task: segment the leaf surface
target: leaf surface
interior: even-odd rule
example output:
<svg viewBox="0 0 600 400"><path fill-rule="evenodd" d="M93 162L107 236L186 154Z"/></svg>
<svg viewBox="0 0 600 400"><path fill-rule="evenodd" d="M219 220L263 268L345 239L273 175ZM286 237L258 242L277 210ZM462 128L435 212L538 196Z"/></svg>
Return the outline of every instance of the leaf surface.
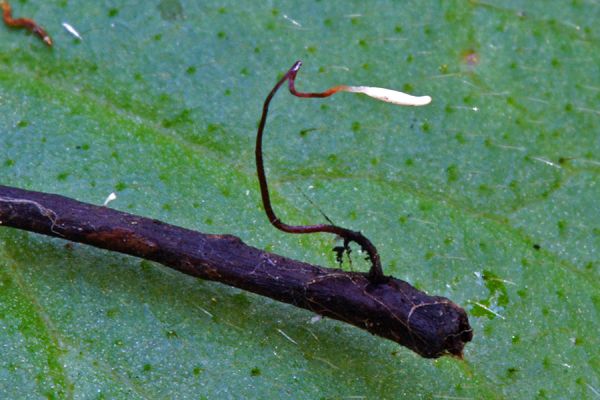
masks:
<svg viewBox="0 0 600 400"><path fill-rule="evenodd" d="M343 93L324 100L297 99L284 92L277 94L267 126L265 155L277 213L292 224L323 222L322 211L339 225L362 231L378 246L386 271L430 293L446 296L468 308L476 334L463 362L452 359L425 360L396 345L335 321L311 321L311 313L215 283L200 281L138 259L9 229L0 229L0 397L63 398L374 398L598 398L600 361L600 207L600 84L599 5L593 1L551 2L497 1L344 2L240 1L203 2L165 0L142 2L15 2L13 15L33 17L52 34L56 46L49 50L35 37L3 27L0 31L0 173L2 184L57 193L100 205L112 191L119 196L109 206L206 232L234 234L253 246L321 265L335 266L335 239L327 235L293 236L274 230L263 213L254 171L254 135L264 96L296 59L305 61L297 81L298 90L317 91L339 84L379 86L434 97L426 108L403 108ZM367 270L356 248L348 268ZM84 38L80 42L60 26L69 22Z"/></svg>

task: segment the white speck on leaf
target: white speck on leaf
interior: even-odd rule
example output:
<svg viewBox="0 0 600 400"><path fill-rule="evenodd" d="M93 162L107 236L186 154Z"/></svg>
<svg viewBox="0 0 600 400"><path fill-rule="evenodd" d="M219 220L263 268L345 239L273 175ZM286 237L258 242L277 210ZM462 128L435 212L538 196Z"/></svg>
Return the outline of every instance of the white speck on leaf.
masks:
<svg viewBox="0 0 600 400"><path fill-rule="evenodd" d="M108 195L103 204L104 207L108 206L108 204L112 201L116 200L117 199L117 195L113 192Z"/></svg>
<svg viewBox="0 0 600 400"><path fill-rule="evenodd" d="M82 36L79 33L73 26L66 22L63 22L62 25L69 33L79 40L83 40Z"/></svg>

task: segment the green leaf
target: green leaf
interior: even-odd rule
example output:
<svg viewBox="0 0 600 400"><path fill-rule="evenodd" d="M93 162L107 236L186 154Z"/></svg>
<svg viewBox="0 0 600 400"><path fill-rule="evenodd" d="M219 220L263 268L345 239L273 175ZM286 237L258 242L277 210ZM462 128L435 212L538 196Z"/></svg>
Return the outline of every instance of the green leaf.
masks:
<svg viewBox="0 0 600 400"><path fill-rule="evenodd" d="M269 225L261 206L254 169L254 135L264 96L296 59L305 61L296 83L300 90L321 90L337 84L374 85L434 97L428 108L402 108L348 93L321 100L297 99L284 92L277 94L267 126L265 154L277 212L292 224L323 222L319 209L340 225L363 231L379 248L386 271L431 293L446 296L468 308L475 333L463 360L424 360L395 344L332 320L310 321L314 314L215 283L199 281L146 261L10 229L0 229L0 398L386 398L598 398L600 391L600 206L600 72L599 6L592 1L546 2L505 1L492 3L476 1L363 2L357 1L198 2L175 0L144 2L14 2L14 15L35 18L54 37L54 49L22 31L0 28L0 183L61 194L100 205L112 191L119 196L109 206L206 232L235 234L251 245L306 261L334 267L336 239L326 235L285 235ZM368 266L355 248L351 268L365 270ZM84 38L80 42L60 26L69 22Z"/></svg>

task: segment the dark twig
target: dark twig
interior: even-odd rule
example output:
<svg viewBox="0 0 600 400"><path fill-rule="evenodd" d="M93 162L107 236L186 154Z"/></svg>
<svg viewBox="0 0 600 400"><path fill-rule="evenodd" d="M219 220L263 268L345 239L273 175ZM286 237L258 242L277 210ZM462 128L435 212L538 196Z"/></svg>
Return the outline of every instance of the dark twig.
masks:
<svg viewBox="0 0 600 400"><path fill-rule="evenodd" d="M403 281L390 277L385 283L373 284L364 274L324 268L289 259L245 245L238 237L227 235L208 235L104 207L84 203L61 196L0 186L0 225L22 229L152 260L190 275L227 284L303 308L331 318L343 321L406 346L424 357L432 358L447 354L461 357L464 344L472 339L472 331L464 310L446 298L427 295Z"/></svg>

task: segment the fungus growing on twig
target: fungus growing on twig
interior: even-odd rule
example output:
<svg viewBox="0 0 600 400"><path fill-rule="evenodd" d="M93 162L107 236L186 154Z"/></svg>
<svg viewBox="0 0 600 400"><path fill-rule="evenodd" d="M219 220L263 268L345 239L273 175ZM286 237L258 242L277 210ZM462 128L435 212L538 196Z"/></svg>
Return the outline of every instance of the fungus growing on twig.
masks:
<svg viewBox="0 0 600 400"><path fill-rule="evenodd" d="M375 246L361 232L351 230L332 224L321 224L300 226L288 225L279 219L272 208L264 166L262 146L262 141L270 103L281 86L287 81L290 93L297 97L310 98L321 98L328 97L341 91L364 94L379 100L399 105L410 106L421 106L431 103L431 96L414 96L394 90L376 87L362 86L351 86L343 85L335 86L322 92L298 92L295 87L295 79L302 62L298 60L275 85L265 100L260 122L258 127L255 152L257 172L263 204L267 215L272 225L285 232L299 234L322 232L335 234L343 238L344 242L342 249L349 253L349 242L355 242L366 252L371 263L371 267L367 277L373 283L384 283L387 279L382 270L380 257ZM336 246L335 250L338 254L338 260L340 257L340 248Z"/></svg>

